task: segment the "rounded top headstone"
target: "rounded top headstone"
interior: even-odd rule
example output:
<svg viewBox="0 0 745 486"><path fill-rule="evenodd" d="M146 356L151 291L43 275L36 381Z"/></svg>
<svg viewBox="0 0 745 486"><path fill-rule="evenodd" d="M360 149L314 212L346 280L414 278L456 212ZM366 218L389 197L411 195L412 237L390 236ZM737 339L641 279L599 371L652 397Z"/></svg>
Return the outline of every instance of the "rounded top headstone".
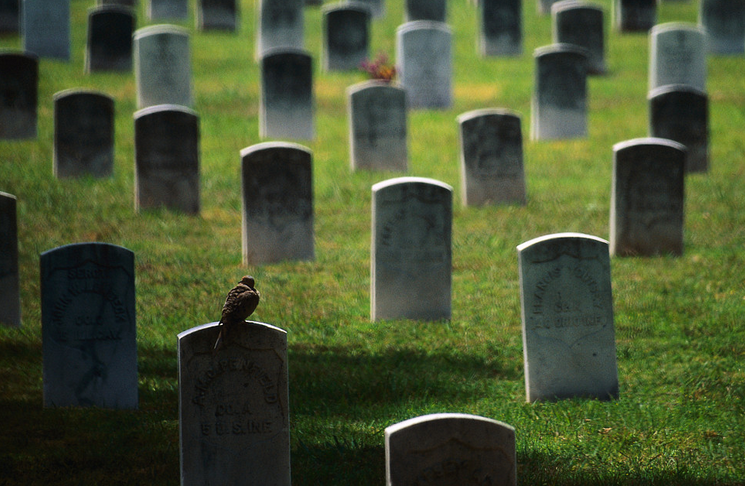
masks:
<svg viewBox="0 0 745 486"><path fill-rule="evenodd" d="M644 137L640 138L637 138L617 143L613 145L613 151L616 152L632 147L647 146L665 146L686 152L687 148L682 144L668 139L653 137Z"/></svg>
<svg viewBox="0 0 745 486"><path fill-rule="evenodd" d="M180 35L188 37L190 32L185 28L180 26L169 24L158 24L156 25L149 26L138 29L134 33L132 38L136 40L140 38L152 35L167 34L171 34Z"/></svg>
<svg viewBox="0 0 745 486"><path fill-rule="evenodd" d="M372 191L375 192L390 187L402 184L420 184L435 185L452 192L453 188L449 185L443 182L430 178L406 176L406 177L393 178L377 183L372 186Z"/></svg>
<svg viewBox="0 0 745 486"><path fill-rule="evenodd" d="M312 151L307 147L297 143L287 142L272 141L270 142L264 142L252 145L241 150L240 153L241 158L244 158L254 153L266 150L277 149L291 149L305 152L311 155Z"/></svg>
<svg viewBox="0 0 745 486"><path fill-rule="evenodd" d="M667 22L669 23L658 24L652 27L650 31L650 35L655 35L663 32L672 31L679 31L681 30L698 33L702 35L706 35L703 29L695 24L684 22Z"/></svg>
<svg viewBox="0 0 745 486"><path fill-rule="evenodd" d="M568 10L577 9L581 9L602 11L603 9L598 5L588 2L577 0L563 0L552 4L551 9L552 15Z"/></svg>
<svg viewBox="0 0 745 486"><path fill-rule="evenodd" d="M184 113L189 114L196 117L198 115L196 111L188 107L182 105L172 104L158 104L141 109L137 111L133 114L133 118L137 119L142 117L156 113L165 112L180 112Z"/></svg>
<svg viewBox="0 0 745 486"><path fill-rule="evenodd" d="M108 99L109 100L114 101L114 98L106 93L98 90L85 88L71 88L63 90L54 93L53 98L54 101L71 96L85 95L86 96L95 96Z"/></svg>
<svg viewBox="0 0 745 486"><path fill-rule="evenodd" d="M457 122L461 124L478 117L487 116L514 117L519 119L521 118L520 114L509 109L499 108L486 108L482 109L477 109L466 112L456 117Z"/></svg>
<svg viewBox="0 0 745 486"><path fill-rule="evenodd" d="M351 1L346 2L341 2L326 4L322 6L321 10L322 14L326 14L330 12L351 10L358 11L366 13L371 16L372 15L371 6L367 4L361 2Z"/></svg>
<svg viewBox="0 0 745 486"><path fill-rule="evenodd" d="M561 239L578 239L598 242L608 245L608 241L596 236L574 232L565 232L561 233L550 234L534 238L517 246L517 250L521 252L530 247L548 241L555 241Z"/></svg>
<svg viewBox="0 0 745 486"><path fill-rule="evenodd" d="M683 92L695 94L704 97L708 96L706 92L696 87L690 85L684 84L670 84L666 85L660 86L649 91L647 98L650 100L659 96L662 95L673 92Z"/></svg>
<svg viewBox="0 0 745 486"><path fill-rule="evenodd" d="M569 53L583 56L584 58L588 57L589 50L576 45L565 43L556 43L549 45L540 47L535 49L533 56L536 58L551 55Z"/></svg>
<svg viewBox="0 0 745 486"><path fill-rule="evenodd" d="M443 22L427 20L417 20L406 22L397 28L397 33L402 34L410 31L423 30L437 30L448 33L451 33L451 29L447 23Z"/></svg>

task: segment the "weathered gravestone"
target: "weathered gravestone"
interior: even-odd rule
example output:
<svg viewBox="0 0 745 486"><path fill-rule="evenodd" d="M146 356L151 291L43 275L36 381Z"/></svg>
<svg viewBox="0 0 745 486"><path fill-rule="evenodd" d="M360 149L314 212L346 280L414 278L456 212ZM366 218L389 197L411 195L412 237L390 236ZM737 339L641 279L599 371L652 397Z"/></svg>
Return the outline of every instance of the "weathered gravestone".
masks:
<svg viewBox="0 0 745 486"><path fill-rule="evenodd" d="M7 51L0 51L0 140L36 139L37 133L37 113L39 74L38 59L34 54L30 53Z"/></svg>
<svg viewBox="0 0 745 486"><path fill-rule="evenodd" d="M425 21L413 21L398 27L397 32L396 56L400 71L400 83L407 93L408 108L449 108L452 103L452 83L451 32L449 27L445 23Z"/></svg>
<svg viewBox="0 0 745 486"><path fill-rule="evenodd" d="M510 111L498 109L482 109L464 113L457 118L460 128L462 196L463 204L469 206L504 203L526 204L526 198L521 121L519 115Z"/></svg>
<svg viewBox="0 0 745 486"><path fill-rule="evenodd" d="M257 0L257 21L258 19L256 46L256 58L261 59L268 51L279 48L288 49L304 49L304 0Z"/></svg>
<svg viewBox="0 0 745 486"><path fill-rule="evenodd" d="M323 68L328 71L351 70L357 70L363 61L368 58L370 30L370 12L366 5L356 2L349 2L324 6L322 10L323 18Z"/></svg>
<svg viewBox="0 0 745 486"><path fill-rule="evenodd" d="M480 22L479 48L481 56L516 56L522 54L522 0L479 0L479 6L481 15Z"/></svg>
<svg viewBox="0 0 745 486"><path fill-rule="evenodd" d="M745 0L700 0L699 23L704 29L708 37L708 50L714 54L737 55L745 53Z"/></svg>
<svg viewBox="0 0 745 486"><path fill-rule="evenodd" d="M134 254L128 249L106 243L78 243L64 246L42 253L40 257L44 400L44 407L87 406L121 409L137 409L138 397Z"/></svg>
<svg viewBox="0 0 745 486"><path fill-rule="evenodd" d="M651 29L657 23L657 0L613 0L614 4L614 11L613 22L617 31L622 32L645 32Z"/></svg>
<svg viewBox="0 0 745 486"><path fill-rule="evenodd" d="M54 174L60 178L88 175L95 177L107 177L112 175L114 162L115 102L111 96L97 91L72 89L59 92L54 95Z"/></svg>
<svg viewBox="0 0 745 486"><path fill-rule="evenodd" d="M366 6L370 12L371 16L375 19L383 18L385 14L385 5L384 0L354 0L358 3L360 3Z"/></svg>
<svg viewBox="0 0 745 486"><path fill-rule="evenodd" d="M134 46L135 76L137 91L137 99L139 108L162 104L170 104L186 106L191 106L192 102L191 87L191 71L189 39L189 33L183 28L171 25L155 25L136 30L133 38Z"/></svg>
<svg viewBox="0 0 745 486"><path fill-rule="evenodd" d="M16 197L0 191L0 324L15 327L21 326L20 288L19 272L18 251L17 204Z"/></svg>
<svg viewBox="0 0 745 486"><path fill-rule="evenodd" d="M185 19L188 17L188 0L147 0L147 15L150 20Z"/></svg>
<svg viewBox="0 0 745 486"><path fill-rule="evenodd" d="M662 86L676 84L688 85L703 91L706 89L707 62L706 33L692 24L674 23L666 23L654 26L650 32L649 88L651 90Z"/></svg>
<svg viewBox="0 0 745 486"><path fill-rule="evenodd" d="M550 14L552 5L561 0L537 0L537 11L539 15L543 15Z"/></svg>
<svg viewBox="0 0 745 486"><path fill-rule="evenodd" d="M671 140L655 138L642 138L614 144L613 178L610 219L610 251L612 255L625 256L651 256L668 254L679 255L683 253L684 197L686 147Z"/></svg>
<svg viewBox="0 0 745 486"><path fill-rule="evenodd" d="M213 30L236 31L238 27L239 19L239 9L238 0L199 0L197 4L197 26L200 31Z"/></svg>
<svg viewBox="0 0 745 486"><path fill-rule="evenodd" d="M260 62L261 78L261 91L259 116L260 138L287 138L307 140L313 139L315 134L314 117L313 75L312 57L303 50L277 49L265 53Z"/></svg>
<svg viewBox="0 0 745 486"><path fill-rule="evenodd" d="M385 428L386 474L386 485L391 486L428 485L447 486L517 486L517 466L515 442L515 429L510 425L494 420L474 415L451 413L441 413L416 417Z"/></svg>
<svg viewBox="0 0 745 486"><path fill-rule="evenodd" d="M284 260L314 260L314 227L312 164L312 152L302 145L280 142L268 142L251 146L241 151L241 170L243 211L242 244L244 265L251 265L278 262Z"/></svg>
<svg viewBox="0 0 745 486"><path fill-rule="evenodd" d="M452 215L452 188L448 185L432 179L413 177L404 177L386 180L372 186L371 293L371 321L403 318L425 320L449 319L451 315L451 278L452 262L451 239Z"/></svg>
<svg viewBox="0 0 745 486"><path fill-rule="evenodd" d="M356 84L347 88L347 97L349 128L350 162L352 170L385 170L406 172L408 164L406 92L402 88L383 81L372 80Z"/></svg>
<svg viewBox="0 0 745 486"><path fill-rule="evenodd" d="M106 5L90 9L88 15L88 32L86 48L86 58L85 62L86 72L91 72L111 70L116 71L130 71L132 67L132 37L135 26L135 17L132 9L127 7L112 5Z"/></svg>
<svg viewBox="0 0 745 486"><path fill-rule="evenodd" d="M534 54L536 63L531 123L531 136L532 140L577 138L587 136L587 51L574 45L562 44L555 44L537 49Z"/></svg>
<svg viewBox="0 0 745 486"><path fill-rule="evenodd" d="M687 85L666 85L651 91L649 95L649 136L672 140L683 144L687 150L687 154L685 168L687 173L708 171L708 134L709 130L708 113L708 97L705 92Z"/></svg>
<svg viewBox="0 0 745 486"><path fill-rule="evenodd" d="M445 23L447 20L447 0L405 0L405 21L408 22L421 20L426 21L440 22Z"/></svg>
<svg viewBox="0 0 745 486"><path fill-rule="evenodd" d="M213 350L219 331L218 323L210 323L187 330L178 335L180 459L182 486L202 485L291 486L287 336L285 330L260 322L249 321L231 330L230 339L219 349Z"/></svg>
<svg viewBox="0 0 745 486"><path fill-rule="evenodd" d="M609 399L618 397L618 384L608 242L597 237L575 233L559 233L536 238L517 246L519 264L526 392L528 402L576 397L591 397L601 399Z"/></svg>
<svg viewBox="0 0 745 486"><path fill-rule="evenodd" d="M553 35L553 42L575 45L586 49L588 58L588 74L600 75L606 73L603 9L590 3L573 0L566 0L555 3L552 7Z"/></svg>
<svg viewBox="0 0 745 486"><path fill-rule="evenodd" d="M20 22L20 12L19 10L20 0L0 0L0 35L15 35L19 34Z"/></svg>
<svg viewBox="0 0 745 486"><path fill-rule="evenodd" d="M52 58L66 61L70 59L70 0L23 0L21 11L21 31L24 51L35 53L39 58Z"/></svg>
<svg viewBox="0 0 745 486"><path fill-rule="evenodd" d="M135 145L135 207L137 211L144 209L163 207L196 215L200 210L200 188L199 119L197 113L186 107L174 105L158 105L134 112Z"/></svg>

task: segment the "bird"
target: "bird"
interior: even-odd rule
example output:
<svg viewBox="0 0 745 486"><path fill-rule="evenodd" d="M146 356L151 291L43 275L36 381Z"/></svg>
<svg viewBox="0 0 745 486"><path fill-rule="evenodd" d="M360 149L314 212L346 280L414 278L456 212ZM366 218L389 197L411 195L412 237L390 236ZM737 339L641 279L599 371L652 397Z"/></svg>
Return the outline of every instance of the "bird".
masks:
<svg viewBox="0 0 745 486"><path fill-rule="evenodd" d="M260 296L259 291L254 288L255 282L254 277L248 275L243 277L239 283L229 291L223 306L221 318L218 324L220 330L213 349L216 350L224 345L224 341L228 338L231 328L245 321L247 317L251 315L259 304Z"/></svg>

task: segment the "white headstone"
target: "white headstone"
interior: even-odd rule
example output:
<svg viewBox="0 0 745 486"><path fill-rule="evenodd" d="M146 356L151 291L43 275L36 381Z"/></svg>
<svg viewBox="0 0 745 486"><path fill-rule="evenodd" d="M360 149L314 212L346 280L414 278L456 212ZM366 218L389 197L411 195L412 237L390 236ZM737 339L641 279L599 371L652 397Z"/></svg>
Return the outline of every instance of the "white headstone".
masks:
<svg viewBox="0 0 745 486"><path fill-rule="evenodd" d="M269 51L277 48L288 49L304 49L304 0L256 0L257 9L256 58L260 59Z"/></svg>
<svg viewBox="0 0 745 486"><path fill-rule="evenodd" d="M41 58L51 58L68 61L70 57L70 0L22 0L21 17L21 31L23 43L23 49L36 55Z"/></svg>
<svg viewBox="0 0 745 486"><path fill-rule="evenodd" d="M654 26L650 32L649 85L649 90L670 84L688 85L702 91L706 91L707 65L707 56L706 35L702 29L691 24L677 23L667 23Z"/></svg>
<svg viewBox="0 0 745 486"><path fill-rule="evenodd" d="M303 50L277 49L266 52L260 62L261 82L259 120L260 138L286 138L302 140L312 140L315 135L315 113L313 89L313 64L311 56Z"/></svg>
<svg viewBox="0 0 745 486"><path fill-rule="evenodd" d="M372 186L371 300L371 320L408 318L422 320L450 319L451 314L451 287L452 255L451 244L452 210L452 188L448 185L432 179L413 177L403 177L383 181Z"/></svg>
<svg viewBox="0 0 745 486"><path fill-rule="evenodd" d="M137 91L137 99L139 108L163 104L172 104L190 107L192 103L191 86L191 68L189 38L189 34L186 29L171 25L155 25L136 30L133 39L134 47L135 76Z"/></svg>
<svg viewBox="0 0 745 486"><path fill-rule="evenodd" d="M0 140L10 140L33 139L37 138L37 116L39 73L39 62L36 56L29 53L9 51L0 51Z"/></svg>
<svg viewBox="0 0 745 486"><path fill-rule="evenodd" d="M413 21L400 26L397 30L396 58L400 69L400 78L401 86L407 91L407 100L409 108L449 108L452 103L452 71L451 48L451 30L445 23L426 21Z"/></svg>
<svg viewBox="0 0 745 486"><path fill-rule="evenodd" d="M188 0L147 0L147 15L150 20L167 20L186 19L188 16Z"/></svg>
<svg viewBox="0 0 745 486"><path fill-rule="evenodd" d="M700 0L699 25L706 31L708 38L708 48L711 53L725 55L742 55L745 51L745 0Z"/></svg>
<svg viewBox="0 0 745 486"><path fill-rule="evenodd" d="M618 397L618 384L609 254L608 242L597 237L576 233L559 233L536 238L517 246L519 264L526 392L528 402L578 397L591 397L601 399L609 399Z"/></svg>
<svg viewBox="0 0 745 486"><path fill-rule="evenodd" d="M370 11L366 5L356 2L325 5L322 10L323 18L323 69L329 71L357 70L368 57L369 51L370 25Z"/></svg>
<svg viewBox="0 0 745 486"><path fill-rule="evenodd" d="M0 191L0 324L13 327L21 327L20 282L19 273L18 248L17 201L15 196Z"/></svg>
<svg viewBox="0 0 745 486"><path fill-rule="evenodd" d="M604 15L602 8L594 4L573 0L566 0L555 3L552 7L553 37L554 43L561 43L575 45L586 49L588 57L588 74L602 74L606 72L605 55Z"/></svg>
<svg viewBox="0 0 745 486"><path fill-rule="evenodd" d="M522 0L479 0L480 22L479 48L481 56L516 56L522 54Z"/></svg>

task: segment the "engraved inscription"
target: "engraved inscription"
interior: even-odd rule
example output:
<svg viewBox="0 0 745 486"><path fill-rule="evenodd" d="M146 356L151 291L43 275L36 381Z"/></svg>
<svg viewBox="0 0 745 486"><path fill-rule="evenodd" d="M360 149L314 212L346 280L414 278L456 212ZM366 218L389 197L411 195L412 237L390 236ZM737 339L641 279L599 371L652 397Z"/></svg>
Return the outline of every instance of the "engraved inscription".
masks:
<svg viewBox="0 0 745 486"><path fill-rule="evenodd" d="M430 486L452 484L482 486L489 486L497 484L497 479L490 473L488 469L483 467L479 462L467 459L459 458L447 458L432 465L422 470L410 484L413 486Z"/></svg>
<svg viewBox="0 0 745 486"><path fill-rule="evenodd" d="M559 266L550 270L536 283L533 298L531 313L528 317L528 322L533 329L543 329L582 328L601 327L607 324L604 314L604 306L599 284L587 269L579 266ZM559 289L566 286L571 292L557 290L557 283ZM580 288L584 288L584 292L580 292Z"/></svg>

